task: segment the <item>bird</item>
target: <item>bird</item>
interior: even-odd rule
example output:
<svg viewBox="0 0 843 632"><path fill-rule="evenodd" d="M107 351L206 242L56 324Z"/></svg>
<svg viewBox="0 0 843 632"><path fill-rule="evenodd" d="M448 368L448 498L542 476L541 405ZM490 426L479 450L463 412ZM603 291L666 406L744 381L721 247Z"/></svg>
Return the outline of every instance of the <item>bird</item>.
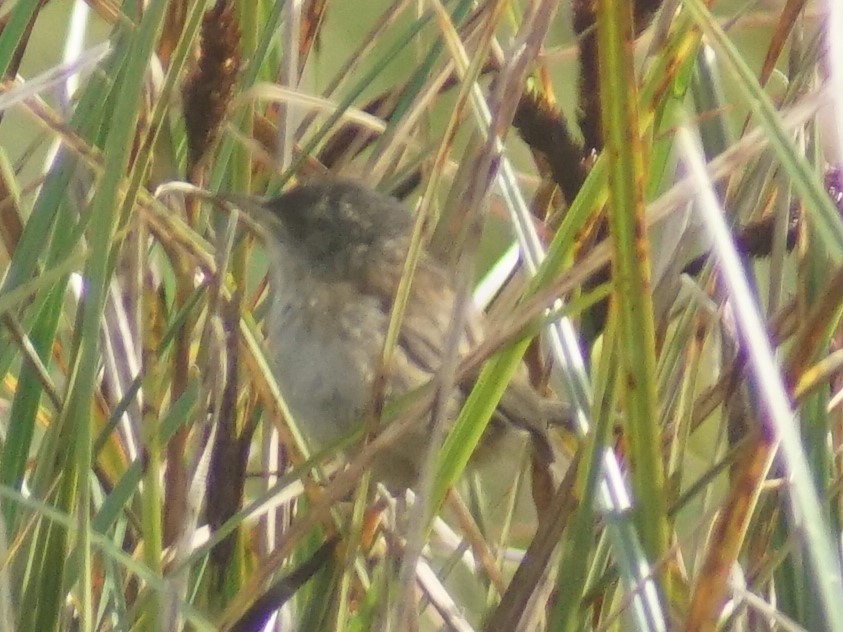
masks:
<svg viewBox="0 0 843 632"><path fill-rule="evenodd" d="M281 394L311 449L320 450L336 444L361 429L374 392L392 307L410 244L414 218L409 208L398 200L352 180L330 177L299 184L277 197L240 199L238 205L250 218L267 255L269 284L266 322L269 355ZM456 298L454 277L427 250L421 254L415 270L392 362L385 369L385 401L389 403L431 381L441 366ZM566 403L541 396L530 383L523 365L508 385L486 429L472 462L506 457L499 452L511 443L502 440L512 434L528 436L541 463L551 463L558 458L549 436L549 426L568 424L572 413ZM373 475L392 491L415 486L431 435L430 414L421 415L403 439L387 446L373 459ZM458 353L461 357L483 340L487 316L472 303L460 339ZM447 398L446 416L452 424L472 386L471 379L457 384Z"/></svg>

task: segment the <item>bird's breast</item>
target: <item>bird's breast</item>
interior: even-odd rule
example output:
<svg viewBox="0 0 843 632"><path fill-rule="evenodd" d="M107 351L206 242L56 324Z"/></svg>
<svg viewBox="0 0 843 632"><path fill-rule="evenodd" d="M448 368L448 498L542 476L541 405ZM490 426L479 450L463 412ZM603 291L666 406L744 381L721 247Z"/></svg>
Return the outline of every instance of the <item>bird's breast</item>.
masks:
<svg viewBox="0 0 843 632"><path fill-rule="evenodd" d="M321 448L336 442L356 431L372 395L372 381L382 350L387 318L377 303L366 296L354 295L349 288L341 286L329 287L313 283L309 288L280 288L275 289L270 318L269 344L273 352L276 376L283 396L312 448Z"/></svg>

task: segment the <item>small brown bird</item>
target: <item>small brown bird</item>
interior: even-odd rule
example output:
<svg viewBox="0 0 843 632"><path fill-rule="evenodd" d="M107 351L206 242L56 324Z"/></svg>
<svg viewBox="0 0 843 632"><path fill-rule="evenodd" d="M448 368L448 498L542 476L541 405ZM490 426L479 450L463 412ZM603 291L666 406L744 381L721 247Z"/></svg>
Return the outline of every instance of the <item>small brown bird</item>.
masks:
<svg viewBox="0 0 843 632"><path fill-rule="evenodd" d="M373 382L381 357L391 309L410 242L413 219L409 209L395 199L349 181L333 179L301 185L276 198L242 207L257 224L269 259L270 307L267 324L275 373L284 398L313 450L334 444L359 429L373 393ZM394 357L387 375L387 402L428 382L440 367L455 297L453 279L425 252L418 262ZM539 396L521 372L511 381L484 435L479 452L494 455L497 440L510 429L528 433L541 460L554 460L547 434L548 425L568 422L571 413L565 404ZM430 436L429 414L407 436L380 453L374 464L374 475L393 490L415 485ZM461 356L481 341L485 314L472 308L459 350ZM454 389L447 413L453 421L464 401L471 383Z"/></svg>

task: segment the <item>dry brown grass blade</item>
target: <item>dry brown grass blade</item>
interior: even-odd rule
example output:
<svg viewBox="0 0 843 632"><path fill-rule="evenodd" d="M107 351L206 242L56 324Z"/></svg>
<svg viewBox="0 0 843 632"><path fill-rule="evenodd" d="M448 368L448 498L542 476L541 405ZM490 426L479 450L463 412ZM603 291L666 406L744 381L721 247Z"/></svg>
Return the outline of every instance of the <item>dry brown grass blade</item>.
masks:
<svg viewBox="0 0 843 632"><path fill-rule="evenodd" d="M319 43L319 30L325 18L328 3L327 0L308 0L302 11L302 15L300 27L299 42L299 75L303 70L311 52Z"/></svg>
<svg viewBox="0 0 843 632"><path fill-rule="evenodd" d="M465 538L467 539L476 559L480 564L495 590L501 595L504 590L504 582L493 553L480 530L469 509L459 495L455 493L449 493L445 503L454 511Z"/></svg>
<svg viewBox="0 0 843 632"><path fill-rule="evenodd" d="M0 166L0 234L8 257L12 256L20 239L23 229L18 198L9 184L7 170Z"/></svg>
<svg viewBox="0 0 843 632"><path fill-rule="evenodd" d="M120 3L116 2L116 0L88 0L87 3L96 14L108 24L113 24L122 17L126 18L121 12Z"/></svg>
<svg viewBox="0 0 843 632"><path fill-rule="evenodd" d="M765 85L773 71L796 23L808 0L788 0L781 10L775 30L771 37L770 42L760 74L759 81L761 85Z"/></svg>
<svg viewBox="0 0 843 632"><path fill-rule="evenodd" d="M553 560L553 553L561 539L564 530L580 499L576 497L574 486L577 476L581 450L574 457L550 504L542 514L537 532L498 606L490 618L485 628L486 632L507 632L518 629L531 601L536 588ZM537 608L545 604L535 604Z"/></svg>
<svg viewBox="0 0 843 632"><path fill-rule="evenodd" d="M168 65L169 61L182 33L188 10L189 2L186 0L173 0L169 4L161 36L158 45L158 55L163 65Z"/></svg>
<svg viewBox="0 0 843 632"><path fill-rule="evenodd" d="M707 545L706 556L694 588L684 630L688 632L705 632L715 630L724 603L729 594L729 574L742 548L749 524L763 484L771 465L775 446L760 432L756 432L754 439L743 444L744 457L736 460L729 492Z"/></svg>
<svg viewBox="0 0 843 632"><path fill-rule="evenodd" d="M408 0L401 0L391 4L385 11L363 39L361 45L349 54L346 62L338 71L323 93L324 98L328 98L337 93L354 74L363 60L369 56L376 43L398 19L402 12L407 8ZM313 115L304 118L296 133L296 138L301 138L313 122ZM338 146L332 153L342 153ZM319 154L318 158L324 165L323 155Z"/></svg>
<svg viewBox="0 0 843 632"><path fill-rule="evenodd" d="M839 268L830 279L817 302L804 317L803 324L797 332L791 354L787 359L785 375L789 386L793 387L810 364L814 354L818 352L820 343L824 341L830 326L839 318L840 308L840 298L843 294L843 268Z"/></svg>
<svg viewBox="0 0 843 632"><path fill-rule="evenodd" d="M461 72L453 72L451 63L432 75L427 81L426 86L418 90L415 100L407 109L387 137L382 137L380 150L373 155L364 171L378 175L397 164L409 138L423 116L427 115L435 103L435 98L456 86L462 81ZM345 125L333 135L319 155L319 160L329 168L344 164L372 144L376 137ZM385 120L392 119L397 104L406 86L400 85L377 96L364 106L362 110ZM466 42L475 43L485 27L485 14L489 5L480 5L460 29L459 38ZM490 58L478 72L481 76L499 69L499 62Z"/></svg>

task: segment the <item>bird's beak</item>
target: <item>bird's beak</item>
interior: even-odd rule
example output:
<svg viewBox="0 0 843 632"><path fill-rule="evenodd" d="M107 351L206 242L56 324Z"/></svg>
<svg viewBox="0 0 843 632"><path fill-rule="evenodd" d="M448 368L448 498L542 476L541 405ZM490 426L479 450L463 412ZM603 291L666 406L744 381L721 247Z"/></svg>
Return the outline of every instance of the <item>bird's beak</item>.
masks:
<svg viewBox="0 0 843 632"><path fill-rule="evenodd" d="M262 238L266 236L267 231L274 219L271 212L266 207L266 199L258 196L228 193L220 193L217 198L218 202L228 211L236 214L236 220L244 225L251 231Z"/></svg>

